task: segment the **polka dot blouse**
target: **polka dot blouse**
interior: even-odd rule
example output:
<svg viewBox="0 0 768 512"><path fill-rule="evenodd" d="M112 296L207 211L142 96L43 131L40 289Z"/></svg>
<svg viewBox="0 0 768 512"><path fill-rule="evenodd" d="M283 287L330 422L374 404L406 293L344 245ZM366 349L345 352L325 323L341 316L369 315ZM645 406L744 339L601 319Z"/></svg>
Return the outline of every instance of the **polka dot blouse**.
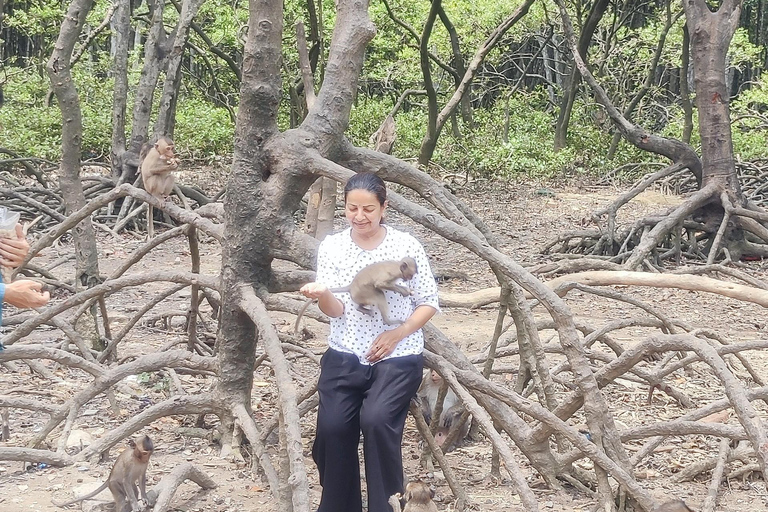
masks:
<svg viewBox="0 0 768 512"><path fill-rule="evenodd" d="M439 311L437 288L425 251L419 242L412 236L385 225L387 232L382 242L373 250L363 250L352 241L350 227L339 233L327 236L321 243L318 250L316 281L330 288L338 288L348 286L359 271L371 263L390 260L399 260L407 256L413 257L417 264L417 274L409 281L397 281L413 290L413 295L406 297L389 290L384 290L389 308L389 315L392 320L405 321L419 305L428 305ZM373 315L368 315L358 310L347 292L333 294L344 303L344 313L339 317L330 319L329 347L339 351L357 355L362 364L371 364L364 357L378 335L388 329L395 329L397 325L387 326L383 321L378 308L372 307ZM419 330L402 340L388 358L419 354L424 350L423 332Z"/></svg>

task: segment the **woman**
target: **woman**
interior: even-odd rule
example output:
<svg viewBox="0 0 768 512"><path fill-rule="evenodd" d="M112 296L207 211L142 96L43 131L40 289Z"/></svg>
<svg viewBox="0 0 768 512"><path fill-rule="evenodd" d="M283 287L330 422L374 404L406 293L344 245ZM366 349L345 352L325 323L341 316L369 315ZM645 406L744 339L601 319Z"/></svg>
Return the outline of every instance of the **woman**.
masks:
<svg viewBox="0 0 768 512"><path fill-rule="evenodd" d="M306 297L317 299L320 308L330 319L329 347L322 359L318 389L320 397L316 436L312 452L323 488L319 512L362 512L358 451L359 437L362 429L369 512L391 512L387 499L393 494L403 491L401 441L408 407L420 384L423 364L423 337L421 329L438 310L437 289L424 249L414 237L382 224L387 205L385 184L376 174L364 173L351 177L344 188L345 214L350 227L340 233L329 236L321 243L318 252L316 281L302 287L301 291ZM409 297L385 290L391 317L403 322L396 326L386 326L376 308L372 316L357 310L348 293L332 293L329 289L346 286L363 267L378 261L399 260L407 256L413 257L417 264L417 273L406 285L414 291Z"/></svg>

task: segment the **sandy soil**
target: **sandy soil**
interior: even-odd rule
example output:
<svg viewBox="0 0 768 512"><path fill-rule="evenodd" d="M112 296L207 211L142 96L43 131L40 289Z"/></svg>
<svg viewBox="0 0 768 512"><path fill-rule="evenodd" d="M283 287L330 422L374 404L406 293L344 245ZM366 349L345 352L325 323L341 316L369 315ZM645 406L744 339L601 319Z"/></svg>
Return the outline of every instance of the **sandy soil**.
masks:
<svg viewBox="0 0 768 512"><path fill-rule="evenodd" d="M583 218L618 195L619 190L539 190L522 186L511 186L491 192L470 187L461 196L494 229L504 250L526 266L546 261L537 251L554 234L578 228ZM202 466L219 485L214 491L200 491L195 484L183 484L174 498L174 511L265 512L277 510L266 484L246 461L220 458L214 441L189 435L192 418L161 419L142 431L155 439L157 447L149 473L152 484L184 460ZM87 492L105 479L120 447L114 448L105 463L91 462L61 469L39 465L23 468L20 462L0 461L0 512L61 510L49 503L52 498L63 500ZM640 299L671 316L699 327L717 330L731 342L764 339L766 327L765 312L758 306L696 292L617 287L620 291ZM642 485L659 498L675 496L684 499L697 510L706 496L709 475L685 484L673 483L670 478L684 467L717 453L719 439L706 436L670 437L659 451L636 468ZM483 440L469 443L447 455L465 485L476 511L524 511L508 480L489 477L491 445ZM464 248L447 242L393 213L389 221L415 233L425 244L444 291L471 291L494 284L493 275L481 261ZM120 415L113 414L106 399L100 397L85 405L76 423L76 430L96 439L147 406L167 398L171 388L167 374L157 373L127 380L138 396L118 395ZM604 390L621 428L679 417L681 410L671 398L657 391L649 405L647 386L623 379ZM0 386L6 394L60 404L88 382L83 374L46 361L57 380L47 382L20 365L16 372L0 367ZM479 353L491 338L497 313L493 305L475 310L447 308L433 322L468 354ZM150 352L173 340L185 344L181 317L171 315L166 320L138 325L120 347L121 359ZM566 299L577 317L597 327L618 318L646 316L639 308L573 292ZM718 510L763 510L767 493L759 476L748 472L744 479L733 479L721 487ZM594 500L587 494L569 487L560 492L549 491L521 456L519 461L544 510L583 512L594 509ZM419 467L419 437L409 418L403 448L407 475L424 479L434 486L440 511L454 510L452 494L441 473ZM706 367L698 366L675 373L674 384L701 406L722 395L722 388ZM119 328L152 294L167 287L160 283L141 290L128 290L109 298L113 330ZM11 413L11 440L0 446L24 446L48 420L44 414L13 409ZM189 269L189 254L182 240L175 240L146 258L145 269ZM254 410L258 421L272 416L276 394L268 368L262 367L255 373ZM102 272L109 272L141 242L127 234L118 240L104 236L100 241ZM631 205L619 220L627 222L643 212L662 210L681 199L649 191ZM302 424L313 501L317 503L320 489L309 453L315 415L308 414ZM149 317L185 310L190 291L179 292L149 313ZM218 245L208 240L201 244L204 272L215 273L221 260ZM305 359L293 360L296 378L301 385L317 373L317 366ZM322 352L325 326L309 320L308 327L315 335L304 341L306 347ZM70 241L66 241L41 255L35 263L41 266L73 251ZM626 347L652 332L644 328L629 328L613 336ZM195 393L211 385L210 378L180 375L186 393ZM56 344L64 340L60 330L40 329L28 341ZM748 355L762 378L768 379L764 353ZM292 331L292 317L275 315L278 330ZM747 268L752 275L765 279L765 266L757 261ZM106 510L103 502L89 501L83 510ZM71 276L71 267L57 267L56 275ZM208 319L200 330L215 332L215 323ZM48 440L54 449L58 441L56 430ZM765 418L766 404L758 403L759 413ZM207 426L215 425L216 417L206 416ZM630 455L641 442L629 442ZM511 383L511 379L498 374L493 378ZM589 461L579 461L576 465L590 469ZM746 371L736 365L736 373L744 378ZM553 333L543 332L542 339L547 342ZM515 361L502 361L501 366L515 365ZM734 417L726 422L736 426Z"/></svg>

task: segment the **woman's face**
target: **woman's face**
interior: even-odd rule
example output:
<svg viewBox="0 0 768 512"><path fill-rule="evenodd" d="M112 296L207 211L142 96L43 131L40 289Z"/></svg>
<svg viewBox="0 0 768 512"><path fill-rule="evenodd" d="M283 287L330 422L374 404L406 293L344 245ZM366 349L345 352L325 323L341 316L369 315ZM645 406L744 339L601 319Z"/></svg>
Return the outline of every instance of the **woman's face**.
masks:
<svg viewBox="0 0 768 512"><path fill-rule="evenodd" d="M353 232L362 235L372 235L377 233L387 204L381 205L375 194L363 189L357 189L348 191L345 204L345 215L352 228Z"/></svg>

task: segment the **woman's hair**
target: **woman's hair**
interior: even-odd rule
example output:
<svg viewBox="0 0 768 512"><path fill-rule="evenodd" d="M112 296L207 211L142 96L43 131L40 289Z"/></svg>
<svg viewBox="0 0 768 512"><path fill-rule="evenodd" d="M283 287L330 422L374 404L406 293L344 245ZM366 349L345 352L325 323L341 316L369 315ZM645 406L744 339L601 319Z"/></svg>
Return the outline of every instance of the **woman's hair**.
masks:
<svg viewBox="0 0 768 512"><path fill-rule="evenodd" d="M387 198L387 191L385 182L378 175L368 172L356 174L347 181L347 182L344 188L344 199L346 200L348 193L354 190L365 190L375 195L381 205L383 206Z"/></svg>

